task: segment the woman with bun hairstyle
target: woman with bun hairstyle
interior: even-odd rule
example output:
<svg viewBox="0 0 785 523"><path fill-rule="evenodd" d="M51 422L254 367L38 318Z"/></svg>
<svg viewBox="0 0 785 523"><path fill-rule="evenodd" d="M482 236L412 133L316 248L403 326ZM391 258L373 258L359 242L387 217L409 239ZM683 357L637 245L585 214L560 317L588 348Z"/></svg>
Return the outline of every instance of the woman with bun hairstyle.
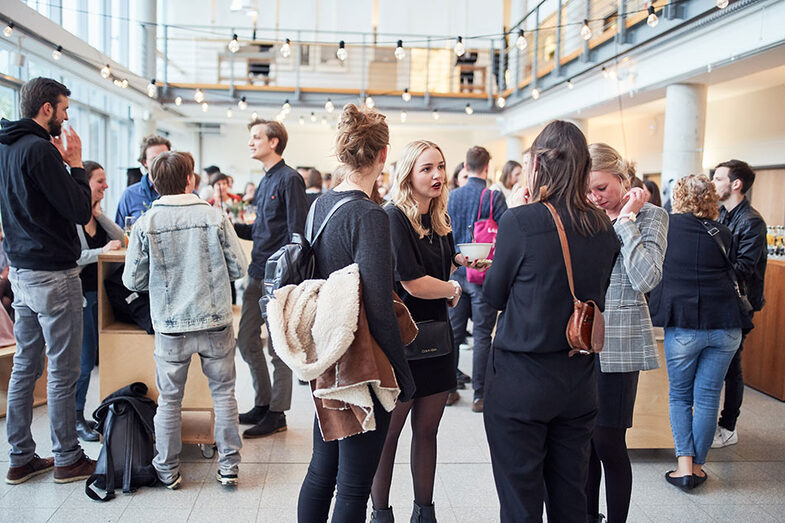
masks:
<svg viewBox="0 0 785 523"><path fill-rule="evenodd" d="M604 143L596 143L589 146L592 164L587 189L588 198L602 209L612 221L614 230L621 241L621 252L615 263L606 295L604 316L606 329L604 347L596 361L599 408L592 441L587 494L589 521L600 521L599 506L600 484L604 470L608 523L627 521L632 485L632 470L626 446L626 430L632 426L639 372L658 368L657 347L645 294L659 285L667 245L668 215L663 209L648 203L644 190L632 183L636 179L634 166L623 159L615 149Z"/></svg>
<svg viewBox="0 0 785 523"><path fill-rule="evenodd" d="M331 273L354 263L358 264L362 286L362 298L370 332L393 368L400 392L399 401L409 402L415 391L415 384L405 357L398 324L393 306L393 259L389 220L383 209L369 198L387 159L389 131L384 115L370 109L348 104L343 110L339 120L335 149L344 176L339 185L322 195L314 203L314 230L318 230L332 207L346 196L360 197L341 206L327 223L320 239L314 247L318 270L317 278L325 278ZM324 442L316 417L314 421L312 458L300 492L298 504L298 521L305 523L326 522L337 485L332 522L365 522L372 482L382 451L391 416L374 396L374 409L376 429L335 441Z"/></svg>

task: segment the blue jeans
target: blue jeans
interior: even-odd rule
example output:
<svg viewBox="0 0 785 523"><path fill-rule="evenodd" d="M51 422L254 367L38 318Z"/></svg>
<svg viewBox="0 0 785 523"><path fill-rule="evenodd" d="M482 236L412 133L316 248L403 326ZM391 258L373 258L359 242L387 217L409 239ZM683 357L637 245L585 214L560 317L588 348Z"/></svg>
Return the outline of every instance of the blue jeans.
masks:
<svg viewBox="0 0 785 523"><path fill-rule="evenodd" d="M30 429L33 415L33 392L36 380L43 374L45 357L48 358L47 399L53 453L56 466L70 466L85 455L78 441L75 428L75 395L78 376L82 335L82 295L81 282L76 268L62 271L38 271L12 268L8 272L15 298L13 305L15 313L14 333L17 345L8 392L6 422L10 467L24 466L34 457L36 446Z"/></svg>
<svg viewBox="0 0 785 523"><path fill-rule="evenodd" d="M95 366L98 349L98 300L96 291L86 292L84 296L86 304L83 310L83 332L81 358L81 371L77 382L76 395L76 411L83 411L85 406L86 397L89 385L91 373Z"/></svg>
<svg viewBox="0 0 785 523"><path fill-rule="evenodd" d="M665 339L664 344L669 382L669 397L670 419L677 457L692 456L695 464L704 464L715 433L721 391L727 370L741 340L741 328L700 330L670 327L665 329Z"/></svg>
<svg viewBox="0 0 785 523"><path fill-rule="evenodd" d="M156 364L156 383L159 391L158 406L154 419L157 455L152 462L162 482L169 483L175 479L179 470L179 455L182 449L181 430L182 420L181 411L185 386L192 355L199 354L203 373L207 377L214 405L215 421L214 434L219 457L219 470L225 474L237 474L242 444L240 439L238 414L235 392L236 371L234 362L235 348L233 328L231 324L218 329L177 334L164 334L156 331L154 356Z"/></svg>
<svg viewBox="0 0 785 523"><path fill-rule="evenodd" d="M458 306L450 309L449 313L454 339L454 351L457 357L460 344L465 342L465 334L470 311L473 324L473 336L474 340L473 353L472 384L474 391L474 399L484 398L484 391L485 377L491 343L491 335L497 319L497 311L485 302L482 296L482 286L477 284L469 283L466 278L465 268L461 267L450 277L459 283L462 289L462 294ZM463 304L463 300L469 300L470 308Z"/></svg>

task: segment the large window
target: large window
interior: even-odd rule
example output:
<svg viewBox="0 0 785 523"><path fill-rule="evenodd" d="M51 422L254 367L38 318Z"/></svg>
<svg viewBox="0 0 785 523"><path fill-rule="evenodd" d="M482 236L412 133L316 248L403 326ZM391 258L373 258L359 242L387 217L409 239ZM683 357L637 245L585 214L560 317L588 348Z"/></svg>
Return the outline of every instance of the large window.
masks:
<svg viewBox="0 0 785 523"><path fill-rule="evenodd" d="M10 87L0 85L0 117L10 119L8 120L13 120L17 119L16 113L18 105L16 101L16 90Z"/></svg>

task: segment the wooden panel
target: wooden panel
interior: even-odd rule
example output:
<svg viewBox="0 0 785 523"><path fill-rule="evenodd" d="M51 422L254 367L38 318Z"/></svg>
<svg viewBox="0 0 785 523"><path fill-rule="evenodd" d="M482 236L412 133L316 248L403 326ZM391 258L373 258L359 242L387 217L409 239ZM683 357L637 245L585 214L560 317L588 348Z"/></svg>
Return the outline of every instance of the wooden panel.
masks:
<svg viewBox="0 0 785 523"><path fill-rule="evenodd" d="M755 327L745 339L742 355L742 361L745 384L785 402L785 353L782 349L782 341L785 337L785 271L785 260L769 259L767 266L764 292L766 303L763 309L755 314L753 320Z"/></svg>
<svg viewBox="0 0 785 523"><path fill-rule="evenodd" d="M13 365L13 356L16 350L16 345L13 345L0 348L0 417L5 417L7 413L7 403L8 387ZM35 407L46 404L47 400L47 371L45 365L42 376L36 382L33 394L33 406Z"/></svg>
<svg viewBox="0 0 785 523"><path fill-rule="evenodd" d="M663 342L659 341L658 346L661 368L640 373L634 412L633 427L627 431L627 443L629 449L648 449L673 448L673 440L670 428L668 400L668 380L664 354Z"/></svg>
<svg viewBox="0 0 785 523"><path fill-rule="evenodd" d="M756 177L749 196L751 205L760 212L768 225L785 225L785 168L782 169L778 169L756 170Z"/></svg>

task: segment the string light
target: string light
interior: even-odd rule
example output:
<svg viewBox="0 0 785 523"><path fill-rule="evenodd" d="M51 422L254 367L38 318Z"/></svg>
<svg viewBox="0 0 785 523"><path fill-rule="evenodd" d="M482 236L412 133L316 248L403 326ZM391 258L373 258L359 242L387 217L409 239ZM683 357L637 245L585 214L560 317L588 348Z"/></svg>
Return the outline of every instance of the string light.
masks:
<svg viewBox="0 0 785 523"><path fill-rule="evenodd" d="M335 107L333 103L330 98L328 98L326 103L325 104L325 110L330 113L331 113L334 111Z"/></svg>
<svg viewBox="0 0 785 523"><path fill-rule="evenodd" d="M286 38L284 43L281 47L280 49L280 53L283 58L288 58L291 54L291 42L289 38Z"/></svg>
<svg viewBox="0 0 785 523"><path fill-rule="evenodd" d="M365 104L369 109L373 109L375 105L374 99L370 95L365 98Z"/></svg>
<svg viewBox="0 0 785 523"><path fill-rule="evenodd" d="M243 111L247 109L247 103L246 98L247 97L243 96L238 103L238 108Z"/></svg>
<svg viewBox="0 0 785 523"><path fill-rule="evenodd" d="M609 76L609 72L606 67L603 66L601 70L602 76L607 79Z"/></svg>
<svg viewBox="0 0 785 523"><path fill-rule="evenodd" d="M321 120L321 124L324 126L326 126L328 122L326 117L324 116L322 116Z"/></svg>
<svg viewBox="0 0 785 523"><path fill-rule="evenodd" d="M465 113L468 115L472 115L474 111L470 103L467 103L465 107Z"/></svg>
<svg viewBox="0 0 785 523"><path fill-rule="evenodd" d="M655 12L654 6L650 4L648 7L647 25L653 28L657 26L659 22L659 20Z"/></svg>
<svg viewBox="0 0 785 523"><path fill-rule="evenodd" d="M201 104L201 108L203 112L207 112L209 108L209 106L207 102L205 102Z"/></svg>
<svg viewBox="0 0 785 523"><path fill-rule="evenodd" d="M258 114L257 112L253 112L251 115L251 120L257 120L258 118Z"/></svg>
<svg viewBox="0 0 785 523"><path fill-rule="evenodd" d="M716 5L718 9L722 9L726 8L729 4L729 0L717 0L716 3Z"/></svg>
<svg viewBox="0 0 785 523"><path fill-rule="evenodd" d="M3 35L8 38L12 35L15 25L13 22L9 22L3 31Z"/></svg>
<svg viewBox="0 0 785 523"><path fill-rule="evenodd" d="M440 116L440 114L437 109L434 109L432 113L432 116L434 120L439 120Z"/></svg>
<svg viewBox="0 0 785 523"><path fill-rule="evenodd" d="M535 87L535 88L532 89L531 93L531 97L535 100L539 99L541 93L540 89Z"/></svg>
<svg viewBox="0 0 785 523"><path fill-rule="evenodd" d="M523 29L519 29L519 35L516 41L516 47L521 51L525 50L527 48L528 44L527 40L526 39L525 34Z"/></svg>
<svg viewBox="0 0 785 523"><path fill-rule="evenodd" d="M194 93L193 97L195 102L200 103L204 102L205 98L205 96L202 90L198 88L197 88Z"/></svg>
<svg viewBox="0 0 785 523"><path fill-rule="evenodd" d="M401 123L405 123L407 119L407 115L408 116L406 111L401 111L400 116Z"/></svg>
<svg viewBox="0 0 785 523"><path fill-rule="evenodd" d="M174 101L175 105L180 107L183 101L182 97L178 96L177 96Z"/></svg>
<svg viewBox="0 0 785 523"><path fill-rule="evenodd" d="M228 45L229 52L236 53L240 50L240 45L238 40L238 36L237 34L233 34L232 38Z"/></svg>
<svg viewBox="0 0 785 523"><path fill-rule="evenodd" d="M52 58L55 60L59 60L62 56L62 47L63 46L59 45L52 51Z"/></svg>
<svg viewBox="0 0 785 523"><path fill-rule="evenodd" d="M411 99L411 95L408 88L405 88L404 91L401 96L403 101L405 102L409 102Z"/></svg>
<svg viewBox="0 0 785 523"><path fill-rule="evenodd" d="M571 90L575 87L574 86L572 79L568 79L566 83L567 88Z"/></svg>
<svg viewBox="0 0 785 523"><path fill-rule="evenodd" d="M129 83L130 82L126 79L123 79L120 83L121 87L124 89L126 89L128 87Z"/></svg>
<svg viewBox="0 0 785 523"><path fill-rule="evenodd" d="M401 39L397 40L397 45L395 50L394 53L395 58L400 61L404 59L406 55L406 53L404 49L403 48L403 43Z"/></svg>
<svg viewBox="0 0 785 523"><path fill-rule="evenodd" d="M339 43L339 47L336 53L336 57L342 62L346 60L348 56L348 54L345 48L345 43L342 39Z"/></svg>
<svg viewBox="0 0 785 523"><path fill-rule="evenodd" d="M458 36L454 47L454 52L456 56L460 57L464 55L465 53L465 47L463 43L463 40L461 36Z"/></svg>
<svg viewBox="0 0 785 523"><path fill-rule="evenodd" d="M227 107L226 116L228 118L232 118L233 116L233 112L231 107L229 107L228 109Z"/></svg>
<svg viewBox="0 0 785 523"><path fill-rule="evenodd" d="M147 93L148 97L153 98L157 97L157 89L156 80L153 78L147 86Z"/></svg>
<svg viewBox="0 0 785 523"><path fill-rule="evenodd" d="M290 103L288 99L287 98L282 106L282 110L281 108L282 113L287 114L291 111L291 107Z"/></svg>
<svg viewBox="0 0 785 523"><path fill-rule="evenodd" d="M311 112L310 115L310 120L315 123L317 121L317 117L314 112Z"/></svg>
<svg viewBox="0 0 785 523"><path fill-rule="evenodd" d="M506 100L503 96L499 96L496 100L496 106L500 109L504 108L506 104Z"/></svg>
<svg viewBox="0 0 785 523"><path fill-rule="evenodd" d="M299 118L299 125L301 125L301 126L305 124L305 120L304 116L301 115Z"/></svg>
<svg viewBox="0 0 785 523"><path fill-rule="evenodd" d="M109 65L110 64L107 64L100 70L100 74L102 78L107 79L111 76L111 69Z"/></svg>
<svg viewBox="0 0 785 523"><path fill-rule="evenodd" d="M580 33L581 37L586 41L588 41L592 36L592 32L588 24L588 20L584 18L582 29L581 27Z"/></svg>

